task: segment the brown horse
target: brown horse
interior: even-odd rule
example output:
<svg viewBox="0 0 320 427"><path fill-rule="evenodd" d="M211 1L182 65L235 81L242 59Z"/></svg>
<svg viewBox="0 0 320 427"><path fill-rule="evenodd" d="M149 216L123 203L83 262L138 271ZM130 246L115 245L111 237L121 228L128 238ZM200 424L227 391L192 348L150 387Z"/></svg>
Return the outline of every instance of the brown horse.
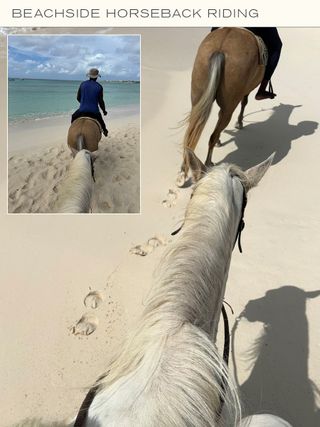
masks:
<svg viewBox="0 0 320 427"><path fill-rule="evenodd" d="M241 101L241 111L238 119L237 128L243 128L243 116L249 93L261 82L264 74L265 67L262 63L258 41L255 35L246 29L236 28L220 28L208 34L199 47L192 73L191 98L192 106L191 112L186 120L188 124L184 139L184 158L181 170L181 178L186 179L189 167L186 149L188 148L194 151L211 111L212 105L215 99L220 108L218 121L209 141L209 146L206 161L206 166L212 166L212 152L214 147L219 141L220 134L230 122L234 110Z"/></svg>
<svg viewBox="0 0 320 427"><path fill-rule="evenodd" d="M98 121L92 118L86 117L80 117L73 122L70 127L68 133L68 145L74 155L79 151L83 149L93 152L98 149L98 144L101 139L101 127Z"/></svg>

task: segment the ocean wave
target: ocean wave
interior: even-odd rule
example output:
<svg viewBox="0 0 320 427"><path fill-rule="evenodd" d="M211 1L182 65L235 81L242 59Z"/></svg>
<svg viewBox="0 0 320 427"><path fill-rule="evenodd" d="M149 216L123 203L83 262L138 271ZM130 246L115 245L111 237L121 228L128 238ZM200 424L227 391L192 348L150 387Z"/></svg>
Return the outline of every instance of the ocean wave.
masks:
<svg viewBox="0 0 320 427"><path fill-rule="evenodd" d="M34 121L36 122L40 121L44 121L53 118L51 117L58 118L70 118L74 110L68 112L44 113L40 115L38 114L27 114L15 117L9 117L9 125L12 126ZM140 114L140 104L129 104L125 106L115 107L108 110L108 115L104 118L106 121L110 118L120 118L125 116L138 115Z"/></svg>

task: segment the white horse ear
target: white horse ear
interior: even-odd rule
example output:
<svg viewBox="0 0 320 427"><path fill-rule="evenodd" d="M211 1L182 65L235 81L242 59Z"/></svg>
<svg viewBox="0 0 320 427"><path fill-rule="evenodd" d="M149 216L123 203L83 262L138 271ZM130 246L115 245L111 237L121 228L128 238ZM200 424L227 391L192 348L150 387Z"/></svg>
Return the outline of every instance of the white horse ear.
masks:
<svg viewBox="0 0 320 427"><path fill-rule="evenodd" d="M199 181L202 177L207 171L207 168L196 155L193 151L188 148L186 148L185 153L185 155L190 166L193 176L193 178L195 182Z"/></svg>
<svg viewBox="0 0 320 427"><path fill-rule="evenodd" d="M274 152L271 156L264 161L259 164L248 169L244 172L248 180L248 189L250 189L256 186L260 181L272 163L275 155L275 153Z"/></svg>

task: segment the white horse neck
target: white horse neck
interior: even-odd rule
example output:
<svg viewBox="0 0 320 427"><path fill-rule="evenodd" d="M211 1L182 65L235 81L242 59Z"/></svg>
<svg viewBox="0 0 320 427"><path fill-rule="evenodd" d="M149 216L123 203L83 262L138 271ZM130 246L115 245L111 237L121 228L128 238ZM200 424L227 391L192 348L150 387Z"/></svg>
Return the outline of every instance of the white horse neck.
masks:
<svg viewBox="0 0 320 427"><path fill-rule="evenodd" d="M158 272L156 285L152 292L138 327L124 345L120 353L111 366L109 373L101 382L100 389L90 408L87 426L162 427L171 425L200 427L222 425L222 421L217 421L216 416L220 404L221 378L227 382L225 404L230 421L224 425L236 425L240 411L237 394L209 334L214 335L218 319L233 246L241 213L243 189L238 179L232 179L226 166L217 168L200 181L189 204L184 225L176 241L165 255Z"/></svg>
<svg viewBox="0 0 320 427"><path fill-rule="evenodd" d="M240 219L243 197L243 187L238 179L232 179L225 166L215 168L213 172L204 177L196 187L187 209L184 225L176 241L163 258L159 269L156 288L146 309L148 315L155 315L163 320L175 317L178 322L189 322L196 325L215 338L231 257Z"/></svg>

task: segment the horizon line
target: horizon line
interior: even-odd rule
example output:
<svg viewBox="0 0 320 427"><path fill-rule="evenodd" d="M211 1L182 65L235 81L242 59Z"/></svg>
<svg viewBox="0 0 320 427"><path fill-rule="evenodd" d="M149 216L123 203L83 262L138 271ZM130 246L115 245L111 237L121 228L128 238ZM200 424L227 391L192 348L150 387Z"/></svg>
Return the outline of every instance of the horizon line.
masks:
<svg viewBox="0 0 320 427"><path fill-rule="evenodd" d="M20 77L8 76L8 79L13 79L32 80L44 80L63 81L84 81L84 79L62 79L48 78L28 77ZM140 84L140 78L139 80L135 79L104 79L100 78L99 81L109 82L113 82L117 81L122 82L139 82Z"/></svg>

